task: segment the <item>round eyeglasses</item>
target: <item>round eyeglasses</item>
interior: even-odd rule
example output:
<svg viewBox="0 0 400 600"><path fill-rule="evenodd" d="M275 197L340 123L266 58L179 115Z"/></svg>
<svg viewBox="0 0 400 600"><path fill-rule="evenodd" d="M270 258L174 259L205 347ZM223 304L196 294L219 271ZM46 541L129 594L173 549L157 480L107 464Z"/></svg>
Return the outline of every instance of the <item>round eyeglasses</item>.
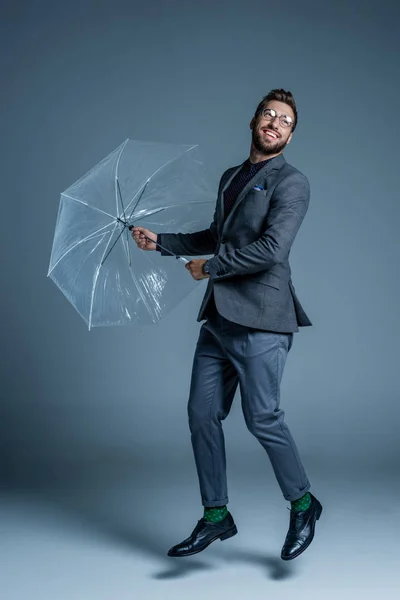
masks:
<svg viewBox="0 0 400 600"><path fill-rule="evenodd" d="M275 117L279 117L279 122L281 126L285 128L289 127L293 125L293 120L290 116L280 113L279 115L274 109L270 108L265 108L260 111L260 112L263 117L267 120L270 121L274 119Z"/></svg>

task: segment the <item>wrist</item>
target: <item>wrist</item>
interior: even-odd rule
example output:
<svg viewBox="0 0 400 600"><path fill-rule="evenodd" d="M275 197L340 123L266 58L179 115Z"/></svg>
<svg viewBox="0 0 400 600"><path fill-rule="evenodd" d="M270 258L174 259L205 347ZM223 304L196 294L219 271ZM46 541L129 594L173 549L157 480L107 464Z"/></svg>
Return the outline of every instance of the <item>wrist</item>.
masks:
<svg viewBox="0 0 400 600"><path fill-rule="evenodd" d="M204 275L209 275L209 265L207 260L204 264L203 262L202 269L202 271Z"/></svg>

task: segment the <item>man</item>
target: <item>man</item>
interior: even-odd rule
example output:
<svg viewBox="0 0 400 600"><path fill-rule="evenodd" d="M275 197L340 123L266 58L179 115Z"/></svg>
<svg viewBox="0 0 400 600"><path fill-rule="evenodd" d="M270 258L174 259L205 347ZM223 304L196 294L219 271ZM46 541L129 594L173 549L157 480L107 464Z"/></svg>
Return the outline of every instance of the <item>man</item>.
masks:
<svg viewBox="0 0 400 600"><path fill-rule="evenodd" d="M203 550L216 539L224 540L236 534L237 528L227 507L228 501L224 437L221 422L229 413L238 384L246 426L266 450L284 498L291 503L290 524L281 553L282 560L290 560L300 555L310 544L314 536L315 524L322 511L322 505L310 491L310 484L294 441L284 419L284 411L279 408L280 386L284 365L299 326L312 326L297 297L291 279L289 260L290 249L308 208L310 193L308 179L284 159L282 151L291 140L297 124L297 110L292 94L284 90L272 90L260 103L250 124L252 139L249 158L241 165L228 169L221 177L213 221L208 229L193 233L156 233L141 227L134 227L132 234L139 248L146 250L160 250L162 255L195 255L214 254L213 259L193 259L185 266L195 280L209 279L197 321L206 320L201 328L194 357L188 405L189 424L204 513L189 537L169 550L168 555L176 557L192 555Z"/></svg>

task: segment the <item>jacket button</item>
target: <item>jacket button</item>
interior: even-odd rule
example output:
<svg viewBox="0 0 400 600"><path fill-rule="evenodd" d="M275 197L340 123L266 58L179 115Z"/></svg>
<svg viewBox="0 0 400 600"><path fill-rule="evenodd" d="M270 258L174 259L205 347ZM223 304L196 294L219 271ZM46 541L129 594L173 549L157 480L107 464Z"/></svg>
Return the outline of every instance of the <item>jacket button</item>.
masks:
<svg viewBox="0 0 400 600"><path fill-rule="evenodd" d="M223 237L221 240L221 243L224 244L227 242L227 239Z"/></svg>

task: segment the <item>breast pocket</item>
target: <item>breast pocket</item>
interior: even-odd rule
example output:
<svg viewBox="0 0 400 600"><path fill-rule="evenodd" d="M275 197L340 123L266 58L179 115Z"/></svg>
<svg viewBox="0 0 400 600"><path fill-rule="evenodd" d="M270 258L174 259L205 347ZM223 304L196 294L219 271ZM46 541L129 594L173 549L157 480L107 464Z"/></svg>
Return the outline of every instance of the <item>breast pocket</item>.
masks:
<svg viewBox="0 0 400 600"><path fill-rule="evenodd" d="M247 194L245 198L246 199L254 197L256 199L266 198L268 191L269 190L263 189L252 188Z"/></svg>

